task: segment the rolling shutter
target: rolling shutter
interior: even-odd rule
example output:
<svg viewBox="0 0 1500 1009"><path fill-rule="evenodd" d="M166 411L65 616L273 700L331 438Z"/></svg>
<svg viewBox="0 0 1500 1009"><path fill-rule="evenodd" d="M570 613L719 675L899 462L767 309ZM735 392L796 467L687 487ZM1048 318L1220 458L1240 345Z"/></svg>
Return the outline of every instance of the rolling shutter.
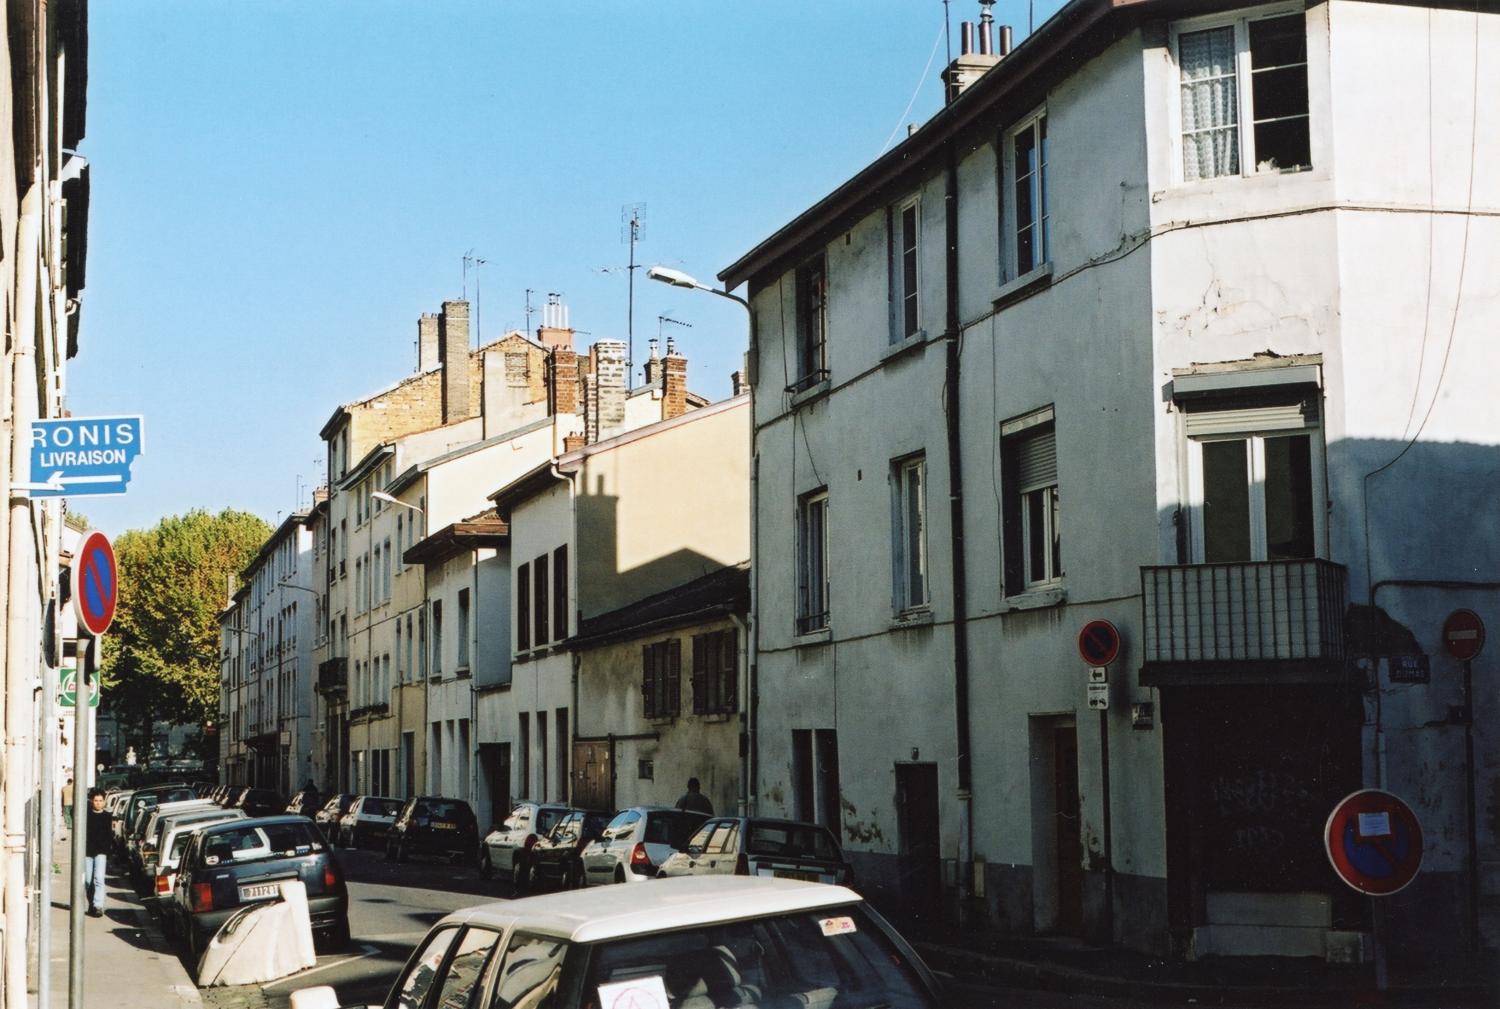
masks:
<svg viewBox="0 0 1500 1009"><path fill-rule="evenodd" d="M1202 437L1233 434L1248 434L1270 431L1300 430L1316 425L1316 410L1307 409L1308 403L1296 402L1287 404L1247 406L1223 409L1211 409L1190 411L1185 414L1185 430L1188 437Z"/></svg>
<svg viewBox="0 0 1500 1009"><path fill-rule="evenodd" d="M1054 430L1049 426L1017 441L1018 489L1022 494L1057 483L1056 451Z"/></svg>

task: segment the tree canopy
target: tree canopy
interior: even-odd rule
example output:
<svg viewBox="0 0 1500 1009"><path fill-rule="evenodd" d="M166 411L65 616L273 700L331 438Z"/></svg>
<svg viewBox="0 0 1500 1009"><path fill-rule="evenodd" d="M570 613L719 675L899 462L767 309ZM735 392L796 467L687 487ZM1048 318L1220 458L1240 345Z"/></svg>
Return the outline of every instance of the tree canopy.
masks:
<svg viewBox="0 0 1500 1009"><path fill-rule="evenodd" d="M215 514L200 510L164 518L152 529L128 531L114 541L120 577L120 597L113 625L104 642L103 683L113 712L132 734L149 738L152 721L164 720L180 724L201 724L218 716L220 616L233 583L270 535L270 526L253 514L227 509Z"/></svg>

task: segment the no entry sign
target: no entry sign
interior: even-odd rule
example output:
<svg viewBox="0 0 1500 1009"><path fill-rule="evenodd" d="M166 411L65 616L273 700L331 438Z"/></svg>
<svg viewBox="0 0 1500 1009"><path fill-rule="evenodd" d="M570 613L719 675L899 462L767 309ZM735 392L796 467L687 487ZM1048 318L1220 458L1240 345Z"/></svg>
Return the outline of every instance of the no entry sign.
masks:
<svg viewBox="0 0 1500 1009"><path fill-rule="evenodd" d="M95 637L103 635L112 622L118 599L118 582L115 555L109 540L103 533L95 531L87 534L72 565L72 600L80 629Z"/></svg>
<svg viewBox="0 0 1500 1009"><path fill-rule="evenodd" d="M1423 838L1420 824L1411 808L1397 796L1381 790L1368 789L1352 793L1336 805L1325 826L1325 848L1332 866L1344 882L1357 891L1374 896L1393 895L1408 885L1420 869L1423 853Z"/></svg>
<svg viewBox="0 0 1500 1009"><path fill-rule="evenodd" d="M1485 638L1484 624L1477 614L1468 609L1459 609L1452 612L1444 622L1442 635L1444 647L1450 655L1461 661L1468 661L1477 656L1482 649Z"/></svg>
<svg viewBox="0 0 1500 1009"><path fill-rule="evenodd" d="M1116 627L1108 620L1096 619L1085 624L1078 636L1077 642L1079 653L1086 665L1093 667L1107 666L1117 658L1120 650L1120 635Z"/></svg>

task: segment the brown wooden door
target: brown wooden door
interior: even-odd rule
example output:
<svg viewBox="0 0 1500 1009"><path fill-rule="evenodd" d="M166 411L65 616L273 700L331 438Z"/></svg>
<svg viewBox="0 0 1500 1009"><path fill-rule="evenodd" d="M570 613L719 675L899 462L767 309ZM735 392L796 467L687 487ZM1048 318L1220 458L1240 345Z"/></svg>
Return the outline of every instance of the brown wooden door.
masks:
<svg viewBox="0 0 1500 1009"><path fill-rule="evenodd" d="M1080 934L1082 930L1082 907L1083 873L1076 727L1070 725L1054 729L1054 796L1057 822L1055 831L1056 843L1058 910L1058 931L1068 934Z"/></svg>
<svg viewBox="0 0 1500 1009"><path fill-rule="evenodd" d="M613 776L611 762L610 743L606 741L577 741L573 745L572 801L575 806L586 809L614 811Z"/></svg>

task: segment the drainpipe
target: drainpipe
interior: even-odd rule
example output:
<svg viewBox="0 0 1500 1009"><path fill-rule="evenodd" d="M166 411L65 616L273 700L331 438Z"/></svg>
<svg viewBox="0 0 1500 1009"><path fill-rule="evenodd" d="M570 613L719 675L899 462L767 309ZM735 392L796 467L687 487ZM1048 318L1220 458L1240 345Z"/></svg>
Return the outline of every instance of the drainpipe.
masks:
<svg viewBox="0 0 1500 1009"><path fill-rule="evenodd" d="M973 868L972 775L969 698L969 671L962 468L960 438L960 349L959 258L958 239L959 205L956 150L950 141L945 153L945 329L943 338L946 349L944 396L949 480L953 615L954 677L959 810L958 907L960 925L968 923Z"/></svg>
<svg viewBox="0 0 1500 1009"><path fill-rule="evenodd" d="M750 810L749 748L750 728L747 720L746 737L740 749L740 780L738 810L740 816L751 815ZM747 656L751 653L749 640L750 626L747 619L743 619L737 614L730 612L729 617L736 629L739 641L744 642L741 654ZM753 718L753 709L748 700L748 686L746 688L747 700L741 705L741 711L746 713L747 719ZM749 683L748 662L742 667L747 669L746 682Z"/></svg>

